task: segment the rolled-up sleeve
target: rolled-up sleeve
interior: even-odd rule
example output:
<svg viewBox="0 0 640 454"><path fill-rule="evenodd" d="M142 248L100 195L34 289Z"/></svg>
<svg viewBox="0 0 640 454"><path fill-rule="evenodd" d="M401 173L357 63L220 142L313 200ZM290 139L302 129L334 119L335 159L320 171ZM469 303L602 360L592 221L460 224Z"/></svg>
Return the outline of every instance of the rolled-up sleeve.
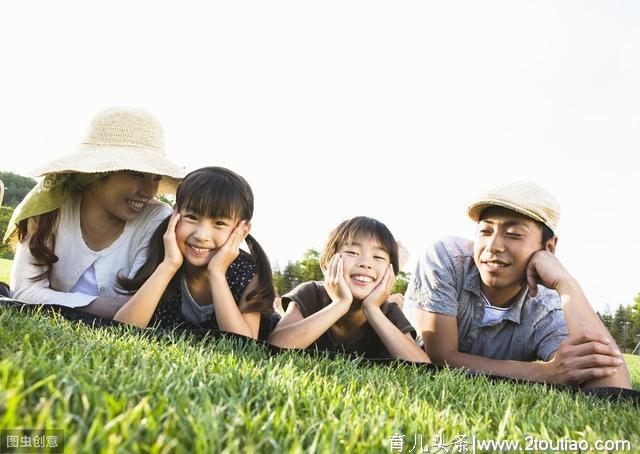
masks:
<svg viewBox="0 0 640 454"><path fill-rule="evenodd" d="M437 313L450 316L457 316L459 292L456 288L456 275L455 264L446 247L444 241L440 240L434 243L421 258L418 263L407 292L408 305L415 309Z"/></svg>
<svg viewBox="0 0 640 454"><path fill-rule="evenodd" d="M536 357L544 361L549 361L553 355L558 349L560 345L569 335L567 326L561 309L556 309L551 311L535 325L533 330L534 336L534 342L536 346Z"/></svg>

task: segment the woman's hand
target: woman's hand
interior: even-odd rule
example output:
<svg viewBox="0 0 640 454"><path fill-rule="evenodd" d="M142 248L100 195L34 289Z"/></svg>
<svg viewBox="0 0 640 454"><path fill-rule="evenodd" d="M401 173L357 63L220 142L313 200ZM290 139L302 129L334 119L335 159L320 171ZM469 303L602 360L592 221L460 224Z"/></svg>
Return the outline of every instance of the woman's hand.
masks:
<svg viewBox="0 0 640 454"><path fill-rule="evenodd" d="M323 270L325 277L324 282L324 286L333 303L341 303L349 307L353 300L353 296L344 277L344 263L340 254L336 253L332 258L328 266L327 270Z"/></svg>
<svg viewBox="0 0 640 454"><path fill-rule="evenodd" d="M363 301L362 305L363 308L372 307L380 307L383 303L389 299L390 293L394 283L395 277L392 265L390 264L387 268L385 274L380 282Z"/></svg>
<svg viewBox="0 0 640 454"><path fill-rule="evenodd" d="M165 234L163 235L164 247L164 262L174 270L178 270L181 266L183 262L183 256L178 247L175 232L177 224L181 216L179 212L176 209L171 216Z"/></svg>
<svg viewBox="0 0 640 454"><path fill-rule="evenodd" d="M208 271L211 273L220 273L225 274L232 262L238 257L240 249L240 245L249 233L250 229L250 225L247 221L243 220L236 226L226 241L216 252L208 264Z"/></svg>

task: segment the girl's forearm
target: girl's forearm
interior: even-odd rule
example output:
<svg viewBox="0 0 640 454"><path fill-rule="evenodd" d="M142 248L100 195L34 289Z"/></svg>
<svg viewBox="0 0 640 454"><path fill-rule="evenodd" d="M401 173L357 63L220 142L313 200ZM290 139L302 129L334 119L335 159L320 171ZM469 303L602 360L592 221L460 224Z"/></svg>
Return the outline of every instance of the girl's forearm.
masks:
<svg viewBox="0 0 640 454"><path fill-rule="evenodd" d="M347 313L349 306L342 303L333 302L321 310L313 314L306 318L282 327L276 327L271 336L269 342L274 345L283 348L302 349L307 348L312 344L345 314Z"/></svg>
<svg viewBox="0 0 640 454"><path fill-rule="evenodd" d="M228 284L225 274L214 272L209 272L209 279L216 320L219 330L223 331L230 332L257 339L258 333L257 329L253 329L237 306Z"/></svg>
<svg viewBox="0 0 640 454"><path fill-rule="evenodd" d="M368 321L380 338L389 352L393 357L415 362L429 362L427 355L413 340L411 340L396 327L384 314L379 306L363 306L363 310Z"/></svg>
<svg viewBox="0 0 640 454"><path fill-rule="evenodd" d="M124 306L118 310L114 317L115 321L131 324L142 328L146 328L154 313L161 298L169 283L177 271L176 269L162 262L149 278Z"/></svg>

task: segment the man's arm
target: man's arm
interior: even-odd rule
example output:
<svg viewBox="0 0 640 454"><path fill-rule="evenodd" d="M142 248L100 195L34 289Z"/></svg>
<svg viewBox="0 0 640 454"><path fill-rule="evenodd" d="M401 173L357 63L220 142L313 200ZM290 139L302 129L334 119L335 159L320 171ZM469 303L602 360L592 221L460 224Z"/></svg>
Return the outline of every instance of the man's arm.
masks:
<svg viewBox="0 0 640 454"><path fill-rule="evenodd" d="M423 338L425 350L431 362L467 369L473 371L520 379L543 382L544 378L542 369L538 363L506 360L496 360L460 352L458 345L458 330L456 317L439 314L422 310L417 310L417 322Z"/></svg>
<svg viewBox="0 0 640 454"><path fill-rule="evenodd" d="M565 367L576 369L587 367L584 361L577 361L589 355L584 355L590 342L586 341L584 346L577 341L596 337L600 339L602 344L591 355L598 355L599 363L616 370L605 376L594 376L582 382L582 386L586 388L611 386L632 389L629 371L614 340L589 303L579 284L562 265L555 255L546 251L538 251L531 259L527 268L527 281L531 296L536 296L538 283L557 291L562 301L563 313L570 335L569 339L574 339L573 349L565 345L565 340L552 361L565 361Z"/></svg>
<svg viewBox="0 0 640 454"><path fill-rule="evenodd" d="M606 351L606 345L593 339L599 337L586 335L578 339L570 338L566 340L558 351L554 359L548 362L528 362L509 360L497 360L460 352L458 348L458 331L456 317L419 310L417 314L417 321L424 340L426 354L432 362L495 375L538 382L557 383L578 383L611 376L612 372L610 365L613 357L598 353Z"/></svg>

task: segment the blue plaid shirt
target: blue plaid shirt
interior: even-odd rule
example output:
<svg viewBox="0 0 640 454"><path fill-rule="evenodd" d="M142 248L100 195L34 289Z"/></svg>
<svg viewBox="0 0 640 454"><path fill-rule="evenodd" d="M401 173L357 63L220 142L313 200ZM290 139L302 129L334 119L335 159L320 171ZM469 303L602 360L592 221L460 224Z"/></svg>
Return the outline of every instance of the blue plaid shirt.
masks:
<svg viewBox="0 0 640 454"><path fill-rule="evenodd" d="M420 260L406 294L407 301L405 309L410 320L415 320L416 310L422 310L457 317L459 345L459 351L495 359L526 361L541 360L548 361L568 335L568 329L563 316L560 297L556 292L539 285L536 298L530 298L526 286L516 297L503 320L486 325L482 324L485 305L481 293L479 272L473 260L473 242L462 238L448 237L434 243Z"/></svg>

